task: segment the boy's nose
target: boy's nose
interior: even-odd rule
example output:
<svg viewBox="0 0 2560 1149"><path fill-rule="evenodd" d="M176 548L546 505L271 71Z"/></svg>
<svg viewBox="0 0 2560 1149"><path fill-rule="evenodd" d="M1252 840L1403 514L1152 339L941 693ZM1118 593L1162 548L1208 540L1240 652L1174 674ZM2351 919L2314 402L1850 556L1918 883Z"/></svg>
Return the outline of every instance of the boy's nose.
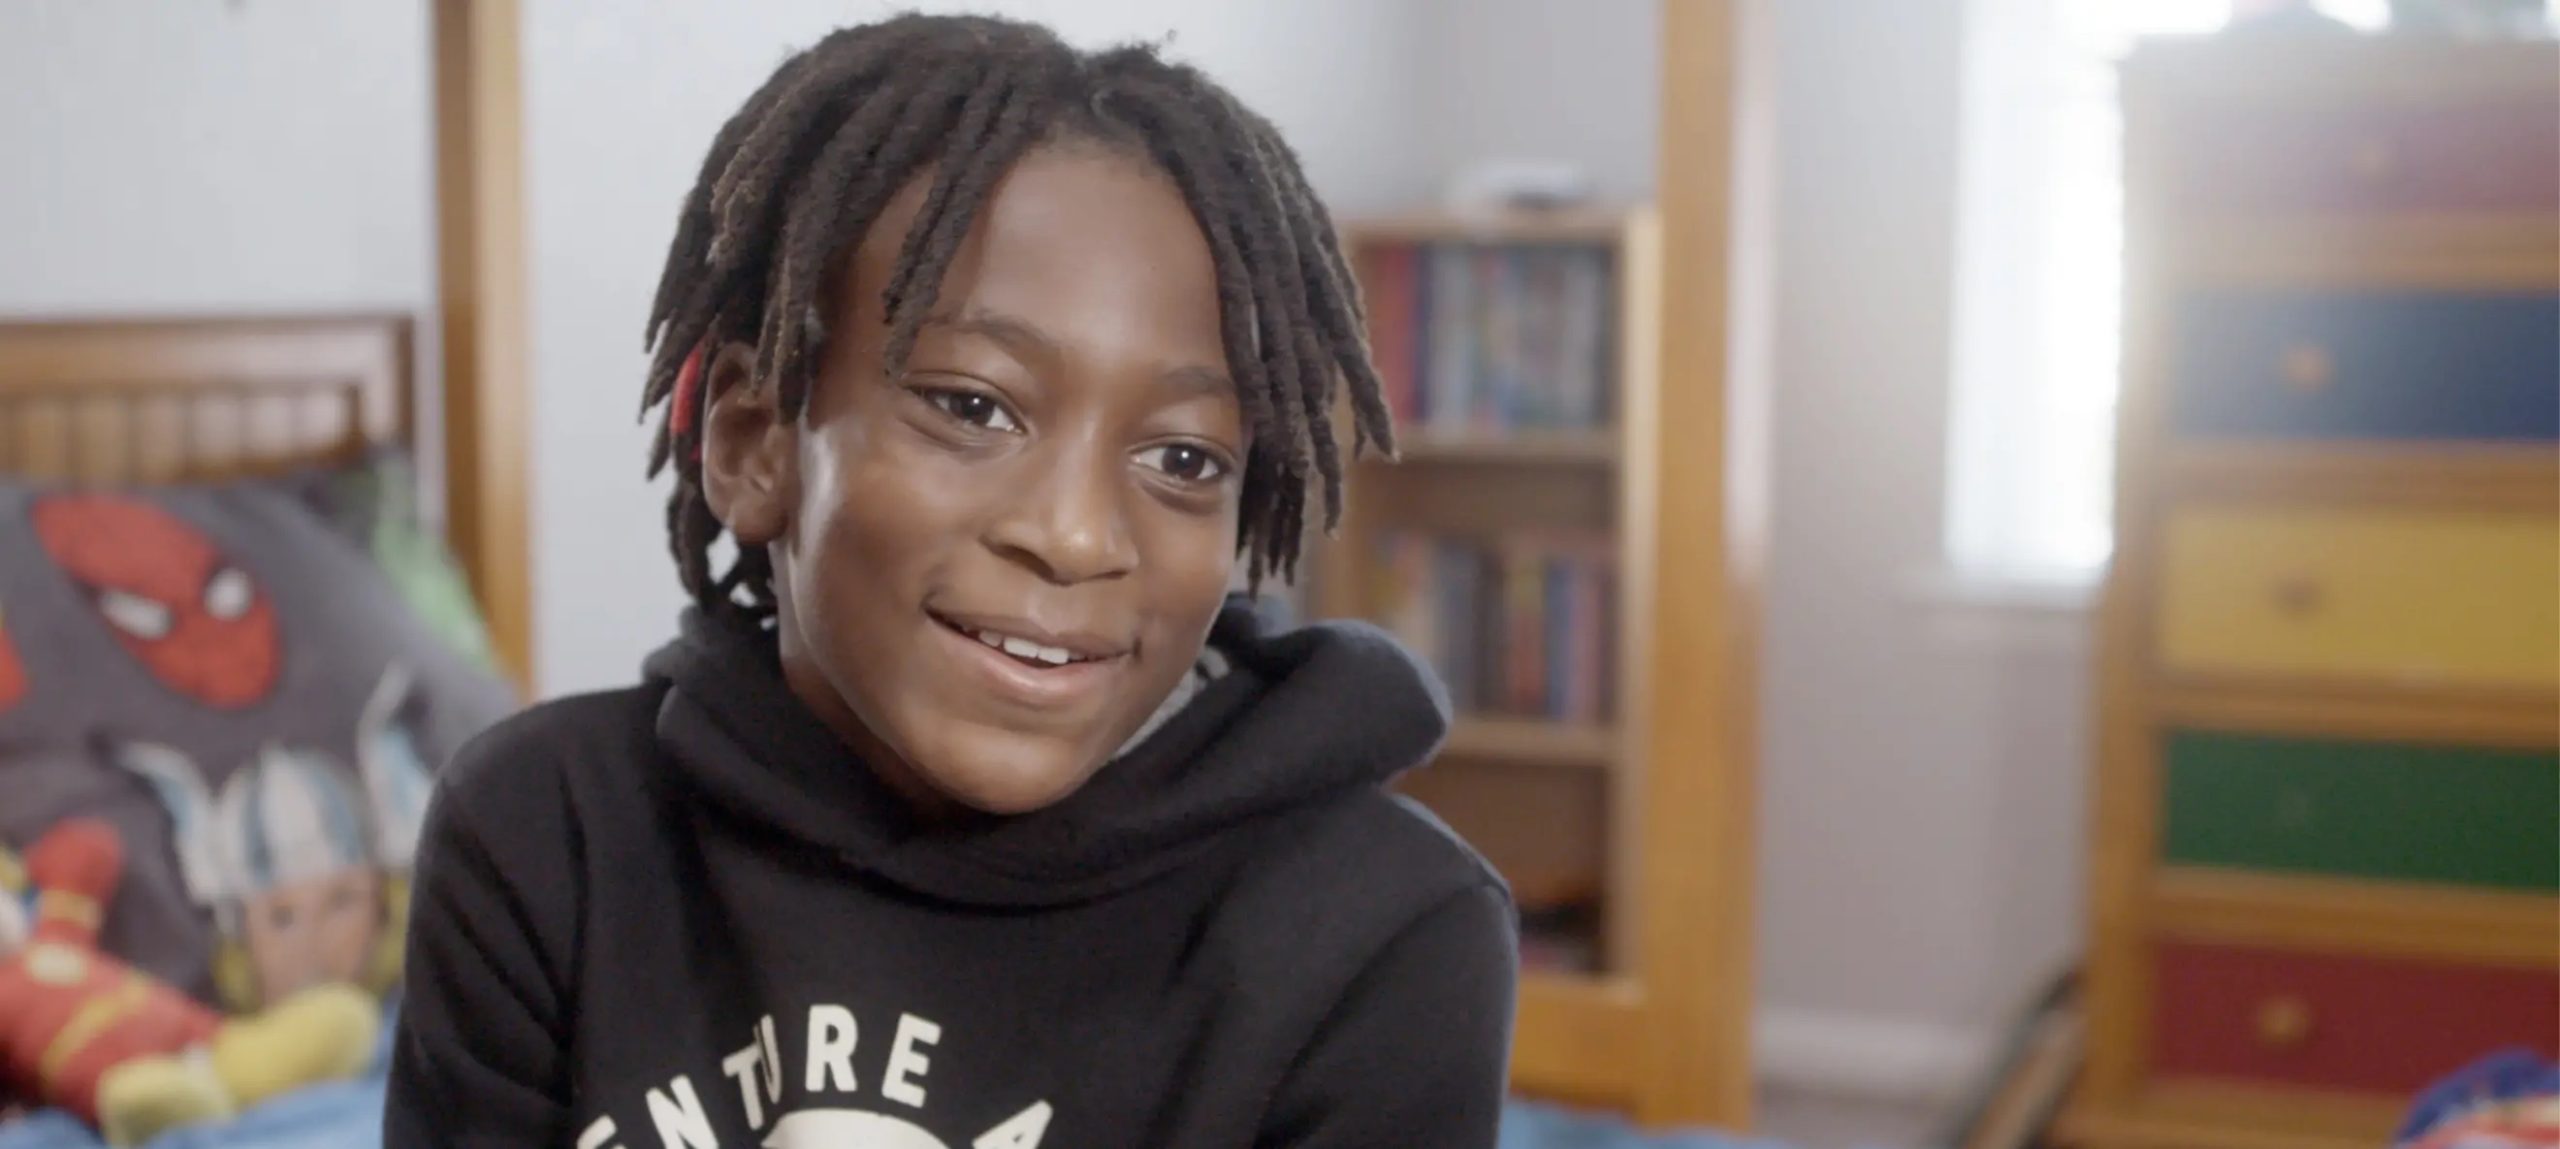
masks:
<svg viewBox="0 0 2560 1149"><path fill-rule="evenodd" d="M999 515L988 540L999 552L1035 571L1044 581L1063 586L1122 576L1134 569L1139 559L1125 500L1134 495L1115 454L1090 447L1058 450L1055 464L1013 496L1005 512Z"/></svg>

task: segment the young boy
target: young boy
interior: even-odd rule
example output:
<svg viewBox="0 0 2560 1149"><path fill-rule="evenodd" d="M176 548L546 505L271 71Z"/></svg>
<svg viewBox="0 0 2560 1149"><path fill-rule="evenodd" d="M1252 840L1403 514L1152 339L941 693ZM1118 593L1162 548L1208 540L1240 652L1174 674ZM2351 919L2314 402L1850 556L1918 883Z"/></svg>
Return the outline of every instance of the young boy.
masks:
<svg viewBox="0 0 2560 1149"><path fill-rule="evenodd" d="M719 133L687 202L654 307L647 405L664 413L653 465L673 467L672 544L693 606L638 688L543 705L468 747L445 772L418 853L409 988L390 1086L387 1146L1156 1148L1492 1145L1503 1084L1516 965L1507 891L1467 847L1381 786L1432 752L1446 729L1445 695L1382 633L1354 625L1277 630L1227 593L1240 552L1252 579L1293 568L1311 485L1337 513L1336 386L1347 387L1354 449L1391 443L1355 292L1327 217L1274 128L1198 73L1136 47L1084 54L1036 27L992 19L905 17L836 33L785 64Z"/></svg>

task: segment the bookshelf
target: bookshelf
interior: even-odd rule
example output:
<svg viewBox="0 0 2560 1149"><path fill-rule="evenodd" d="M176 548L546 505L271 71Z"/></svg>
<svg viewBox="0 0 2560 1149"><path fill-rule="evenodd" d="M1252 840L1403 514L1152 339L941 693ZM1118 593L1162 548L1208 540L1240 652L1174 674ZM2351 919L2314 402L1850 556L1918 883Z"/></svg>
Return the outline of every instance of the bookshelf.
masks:
<svg viewBox="0 0 2560 1149"><path fill-rule="evenodd" d="M1398 462L1365 461L1349 485L1340 529L1318 544L1296 605L1304 616L1369 618L1474 685L1451 684L1463 706L1438 760L1402 784L1500 867L1524 910L1524 965L1510 1069L1516 1093L1623 1112L1643 1126L1750 1128L1757 601L1766 516L1771 165L1766 127L1740 111L1767 101L1767 22L1727 0L1663 5L1658 209L1459 215L1425 213L1351 221L1342 234L1368 303L1373 350L1399 414ZM1428 252L1445 250L1493 287L1465 298L1513 296L1486 373L1451 371L1452 341L1431 345L1429 317L1449 296L1427 289ZM1549 626L1517 627L1508 611L1438 609L1425 589L1472 572L1479 588L1517 586L1529 602L1554 605ZM1516 652L1526 637L1541 654L1491 676L1470 676L1445 645ZM1598 322L1571 323L1559 303L1523 303L1538 290L1595 305Z"/></svg>
<svg viewBox="0 0 2560 1149"><path fill-rule="evenodd" d="M1512 883L1524 917L1524 973L1536 978L1599 982L1623 966L1635 943L1627 882L1633 862L1619 846L1637 793L1626 767L1622 689L1631 671L1623 629L1629 522L1647 477L1625 435L1653 405L1652 346L1660 231L1650 210L1399 217L1350 223L1344 239L1370 310L1373 352L1399 426L1399 460L1366 462L1351 484L1343 527L1326 546L1312 604L1318 615L1375 620L1435 665L1459 712L1441 758L1406 786L1485 853Z"/></svg>
<svg viewBox="0 0 2560 1149"><path fill-rule="evenodd" d="M1398 422L1398 460L1366 460L1350 484L1342 528L1323 545L1306 605L1318 616L1364 618L1387 627L1439 670L1459 713L1437 762L1409 777L1404 788L1484 852L1511 884L1523 914L1523 978L1513 1076L1520 1091L1622 1109L1656 1120L1714 1118L1703 1082L1677 1082L1650 1095L1643 1045L1678 1022L1650 1009L1642 978L1645 915L1683 911L1645 904L1643 825L1662 775L1644 768L1646 685L1653 645L1643 634L1657 567L1663 229L1655 211L1452 216L1415 215L1350 222L1344 240L1369 306L1373 351Z"/></svg>

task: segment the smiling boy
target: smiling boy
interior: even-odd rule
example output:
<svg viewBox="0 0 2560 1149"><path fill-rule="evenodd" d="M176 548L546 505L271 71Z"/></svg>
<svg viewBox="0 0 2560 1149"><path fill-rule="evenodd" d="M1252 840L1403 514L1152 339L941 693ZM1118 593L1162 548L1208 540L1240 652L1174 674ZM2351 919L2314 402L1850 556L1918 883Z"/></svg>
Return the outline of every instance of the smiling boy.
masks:
<svg viewBox="0 0 2560 1149"><path fill-rule="evenodd" d="M987 19L910 16L840 32L787 62L720 133L684 209L654 310L648 402L662 420L656 463L676 471L668 523L691 609L635 689L545 704L482 738L446 769L418 854L409 997L395 1051L386 1144L444 1146L1490 1147L1503 1088L1516 958L1509 896L1480 858L1384 785L1431 754L1447 728L1441 689L1380 631L1348 623L1279 630L1229 591L1241 555L1250 581L1294 566L1311 493L1338 511L1337 396L1355 413L1351 448L1391 442L1353 288L1325 213L1275 130L1201 75L1138 47L1082 54L1036 26Z"/></svg>

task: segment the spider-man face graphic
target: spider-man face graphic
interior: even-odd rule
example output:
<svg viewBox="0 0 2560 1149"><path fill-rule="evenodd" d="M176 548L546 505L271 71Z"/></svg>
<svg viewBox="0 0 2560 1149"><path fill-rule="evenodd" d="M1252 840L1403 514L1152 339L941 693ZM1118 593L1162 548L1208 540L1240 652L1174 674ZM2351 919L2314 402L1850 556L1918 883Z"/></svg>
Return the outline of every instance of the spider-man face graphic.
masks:
<svg viewBox="0 0 2560 1149"><path fill-rule="evenodd" d="M277 625L270 601L248 574L231 564L202 532L159 508L134 499L104 495L62 495L39 500L31 512L37 535L56 564L82 588L101 618L127 650L167 687L208 706L231 710L264 700L277 680L280 658Z"/></svg>

